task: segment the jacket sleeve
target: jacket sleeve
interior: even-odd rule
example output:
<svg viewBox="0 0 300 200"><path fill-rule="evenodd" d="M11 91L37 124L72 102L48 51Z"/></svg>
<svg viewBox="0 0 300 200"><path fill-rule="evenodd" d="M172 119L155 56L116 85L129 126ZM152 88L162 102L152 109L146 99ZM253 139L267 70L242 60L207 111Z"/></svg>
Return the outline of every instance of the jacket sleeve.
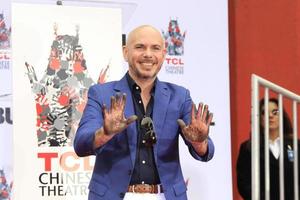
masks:
<svg viewBox="0 0 300 200"><path fill-rule="evenodd" d="M240 147L237 163L236 168L237 176L237 180L238 190L241 196L246 200L250 200L251 198L251 156L250 145L248 141L247 143L243 143Z"/></svg>
<svg viewBox="0 0 300 200"><path fill-rule="evenodd" d="M102 110L102 106L100 102L101 96L100 87L96 88L98 86L96 85L95 85L91 87L90 88L88 92L88 100L81 119L75 136L74 143L74 149L77 155L80 156L85 156L92 155L96 154L96 153L93 147L94 139L94 135L96 131L97 130L102 126L103 122Z"/></svg>
<svg viewBox="0 0 300 200"><path fill-rule="evenodd" d="M214 146L213 142L209 136L208 139L208 148L207 153L203 156L198 155L196 151L194 149L191 143L187 141L181 132L181 130L180 129L180 134L181 134L184 141L187 146L188 146L190 154L196 159L202 161L208 161L212 159L214 154ZM191 115L192 101L189 90L186 90L185 99L185 100L182 107L182 118L185 123L188 124L190 123Z"/></svg>

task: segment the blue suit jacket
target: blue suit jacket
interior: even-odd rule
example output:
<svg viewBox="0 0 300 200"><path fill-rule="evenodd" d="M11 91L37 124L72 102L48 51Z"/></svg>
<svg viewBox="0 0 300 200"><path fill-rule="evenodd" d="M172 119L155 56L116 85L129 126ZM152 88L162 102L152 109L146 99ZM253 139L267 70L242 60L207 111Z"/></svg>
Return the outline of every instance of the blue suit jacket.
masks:
<svg viewBox="0 0 300 200"><path fill-rule="evenodd" d="M103 125L102 107L104 103L110 108L110 97L119 92L127 94L127 100L125 110L125 117L133 115L134 111L132 96L125 75L121 80L107 83L102 85L96 84L89 89L88 96L88 101L79 125L74 142L74 149L79 156L96 155L96 159L93 173L89 187L89 200L118 200L123 199L130 181L135 162L137 146L137 131L135 122L129 125L127 129L116 135L104 145L97 149L93 149L94 133ZM190 114L192 101L188 90L184 88L170 83L162 82L158 80L156 84L154 99L153 118L157 138L157 142L154 146L153 150L158 172L164 191L165 196L167 200L187 200L186 192L187 188L183 177L179 160L178 138L180 133L180 129L177 123L177 119L182 119L188 124L190 120ZM208 146L208 153L202 157L197 154L189 142L185 141L191 154L196 160L207 161L213 157L214 151L214 145L209 137Z"/></svg>

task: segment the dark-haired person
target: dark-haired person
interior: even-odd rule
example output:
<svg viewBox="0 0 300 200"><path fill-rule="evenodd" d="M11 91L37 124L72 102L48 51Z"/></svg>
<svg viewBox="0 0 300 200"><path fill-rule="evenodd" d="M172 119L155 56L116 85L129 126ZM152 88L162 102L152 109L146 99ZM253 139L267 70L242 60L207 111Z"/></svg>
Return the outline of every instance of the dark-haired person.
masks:
<svg viewBox="0 0 300 200"><path fill-rule="evenodd" d="M178 141L179 133L183 137L192 156L196 159L202 161L209 161L214 155L214 145L208 135L209 131L209 126L212 120L212 114L208 112L208 106L201 103L197 110L193 104L188 90L180 86L158 80L156 75L160 70L164 60L166 52L162 35L157 29L147 24L134 29L128 36L127 43L123 50L123 55L129 66L128 72L121 80L93 86L89 89L88 101L76 134L74 142L74 149L79 156L97 155L93 173L89 187L89 200L118 200L122 199L129 200L187 200L186 192L187 188L183 177L179 160Z"/></svg>
<svg viewBox="0 0 300 200"><path fill-rule="evenodd" d="M269 130L270 174L270 200L280 200L279 165L280 148L279 129L279 117L278 100L274 98L270 98L268 103L269 121ZM285 110L283 108L283 122L284 144L284 188L285 194L284 196L286 200L290 200L294 199L293 169L294 161L293 143L292 136L293 131L291 122ZM237 180L238 190L241 196L246 200L251 200L251 139L250 139L241 144L237 162ZM264 136L265 112L267 112L264 108L264 99L261 99L259 107L260 115L260 199L265 200L265 175ZM298 149L300 144L298 140Z"/></svg>

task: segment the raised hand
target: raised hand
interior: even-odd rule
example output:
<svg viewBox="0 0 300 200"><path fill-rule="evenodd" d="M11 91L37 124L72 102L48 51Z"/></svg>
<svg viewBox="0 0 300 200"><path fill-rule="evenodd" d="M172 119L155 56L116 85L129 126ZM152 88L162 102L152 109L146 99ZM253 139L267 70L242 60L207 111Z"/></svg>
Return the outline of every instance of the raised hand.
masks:
<svg viewBox="0 0 300 200"><path fill-rule="evenodd" d="M121 94L119 93L114 96L111 97L111 105L109 110L107 109L105 105L104 105L102 109L104 120L103 127L105 136L106 135L110 135L108 136L114 135L121 132L128 127L128 125L137 119L137 115L133 115L126 119L124 113L124 111L126 103L126 94Z"/></svg>
<svg viewBox="0 0 300 200"><path fill-rule="evenodd" d="M198 110L196 109L194 104L192 104L191 117L191 121L189 125L184 124L186 123L182 119L178 119L178 123L181 129L184 136L188 141L193 142L200 143L206 140L208 136L209 131L209 127L213 117L213 114L208 112L208 107L207 105L203 105L203 103L199 103Z"/></svg>

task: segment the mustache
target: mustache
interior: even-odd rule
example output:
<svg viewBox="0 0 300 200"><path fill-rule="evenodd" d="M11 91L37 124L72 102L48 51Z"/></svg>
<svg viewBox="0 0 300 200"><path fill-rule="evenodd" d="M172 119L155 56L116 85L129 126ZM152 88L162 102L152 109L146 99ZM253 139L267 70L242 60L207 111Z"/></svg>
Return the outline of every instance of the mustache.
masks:
<svg viewBox="0 0 300 200"><path fill-rule="evenodd" d="M138 62L146 62L155 63L157 62L153 59L143 59Z"/></svg>

